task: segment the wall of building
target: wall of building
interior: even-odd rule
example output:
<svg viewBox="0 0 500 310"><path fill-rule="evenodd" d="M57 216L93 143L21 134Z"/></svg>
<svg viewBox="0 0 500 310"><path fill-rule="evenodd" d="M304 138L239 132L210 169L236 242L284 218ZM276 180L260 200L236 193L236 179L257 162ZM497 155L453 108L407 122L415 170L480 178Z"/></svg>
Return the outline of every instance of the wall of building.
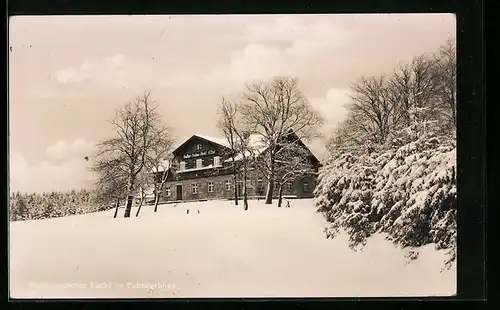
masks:
<svg viewBox="0 0 500 310"><path fill-rule="evenodd" d="M214 165L214 157L217 156L220 158L220 162L222 163L224 158L227 154L225 154L224 149L220 146L215 145L204 140L195 138L187 144L180 149L176 151L175 156L176 168L179 168L180 162L185 162L185 169L193 169L197 168L196 163L198 159L202 160L202 166L204 167ZM197 149L198 145L201 146L201 149Z"/></svg>
<svg viewBox="0 0 500 310"><path fill-rule="evenodd" d="M167 201L217 199L230 199L234 197L234 182L233 177L230 173L229 175L217 175L199 178L183 180L174 180L166 183L160 201ZM306 198L313 197L313 192L315 184L316 178L312 176L303 178L292 182L291 187L285 184L282 195L287 196L293 195L299 198ZM247 196L265 196L267 189L267 180L256 172L249 176L247 191ZM182 199L177 198L177 185L182 185ZM240 187L240 195L243 195L243 183L239 177L237 183ZM277 185L274 189L273 196L277 197L279 193ZM213 182L213 191L209 191L209 182ZM197 184L197 193L193 193L193 184ZM226 186L226 182L230 183L229 190ZM262 186L259 188L260 178ZM306 181L308 186L304 186Z"/></svg>
<svg viewBox="0 0 500 310"><path fill-rule="evenodd" d="M226 190L226 181L233 183L232 175L216 175L211 177L172 181L166 183L164 187L163 194L160 200L167 201L176 201L181 200L177 196L177 186L182 185L182 200L217 199L231 198L234 194L233 188L231 185L231 190ZM209 192L209 182L213 182L213 192ZM197 194L193 193L193 184L197 184ZM168 194L170 188L170 194Z"/></svg>

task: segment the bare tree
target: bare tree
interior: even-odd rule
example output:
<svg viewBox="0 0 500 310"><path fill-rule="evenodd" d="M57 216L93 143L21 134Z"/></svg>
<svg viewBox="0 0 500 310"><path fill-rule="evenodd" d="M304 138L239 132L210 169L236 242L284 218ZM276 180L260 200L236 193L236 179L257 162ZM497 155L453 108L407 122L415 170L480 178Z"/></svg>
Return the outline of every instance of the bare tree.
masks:
<svg viewBox="0 0 500 310"><path fill-rule="evenodd" d="M171 134L171 130L167 127L163 126L152 137L153 140L147 153L146 159L147 157L148 168L151 172L148 179L154 188L154 212L157 212L159 201L163 192L163 188L169 177L171 171L173 158L171 153L174 140Z"/></svg>
<svg viewBox="0 0 500 310"><path fill-rule="evenodd" d="M402 64L396 69L390 78L389 83L398 105L395 108L393 116L395 127L407 127L413 124L425 122L433 118L435 114L436 104L440 79L439 77L440 73L438 69L436 59L427 53L414 58L410 64Z"/></svg>
<svg viewBox="0 0 500 310"><path fill-rule="evenodd" d="M400 64L391 76L383 75L371 77L361 77L351 85L351 101L348 106L349 112L348 119L337 129L337 136L342 137L343 141L336 141L344 144L354 140L359 146L367 143L382 144L386 142L388 137L400 130L413 124L426 122L433 117L438 85L438 73L436 69L436 63L429 55L425 54L414 58L411 64Z"/></svg>
<svg viewBox="0 0 500 310"><path fill-rule="evenodd" d="M156 167L155 179L161 172L161 176L159 178L159 183L155 181L155 189L154 212L157 212L158 205L162 194L163 194L163 190L164 186L168 179L170 175L172 167L172 164L170 160L167 160L166 164L159 165L157 169ZM162 169L162 171L159 170Z"/></svg>
<svg viewBox="0 0 500 310"><path fill-rule="evenodd" d="M140 199L136 214L136 217L138 217L144 201L146 195L144 187L140 187Z"/></svg>
<svg viewBox="0 0 500 310"><path fill-rule="evenodd" d="M314 175L316 171L310 159L312 155L296 142L285 145L278 154L276 160L277 164L276 169L275 179L278 186L278 207L282 207L283 187L288 183L304 177Z"/></svg>
<svg viewBox="0 0 500 310"><path fill-rule="evenodd" d="M235 132L237 136L237 141L236 145L239 158L238 159L239 169L242 174L243 182L243 194L244 210L248 210L248 174L253 165L255 157L253 148L250 144L249 140L251 133L250 131L243 129L237 130Z"/></svg>
<svg viewBox="0 0 500 310"><path fill-rule="evenodd" d="M138 188L136 196L139 195L139 200L140 198L137 208L136 217L138 217L142 207L147 194L147 190L151 188L152 184L151 180L153 180L152 174L149 169L144 169L139 174L136 181L136 185Z"/></svg>
<svg viewBox="0 0 500 310"><path fill-rule="evenodd" d="M236 104L229 102L222 98L222 101L218 113L217 127L223 134L227 140L230 147L230 153L232 168L233 175L234 193L234 197L235 205L238 205L237 173L237 169L236 165L235 158L237 151L237 136L234 121L236 117L237 113L237 108Z"/></svg>
<svg viewBox="0 0 500 310"><path fill-rule="evenodd" d="M351 111L349 111L346 118L340 123L334 131L332 137L328 140L327 148L330 154L350 152L355 152L355 151L369 148L370 144L365 143L368 141L373 140L373 132L369 130L370 127L362 123L359 116Z"/></svg>
<svg viewBox="0 0 500 310"><path fill-rule="evenodd" d="M448 40L445 44L442 45L439 52L436 57L437 69L440 71L438 76L439 80L437 92L438 94L439 102L441 105L439 111L453 131L456 127L456 82L456 48L455 44L452 40Z"/></svg>
<svg viewBox="0 0 500 310"><path fill-rule="evenodd" d="M105 204L110 204L111 202L115 202L115 207L114 218L117 218L120 202L125 196L127 185L127 179L126 175L122 173L119 163L121 159L104 157L101 157L96 159L91 168L91 170L97 173L97 181L95 185L96 201Z"/></svg>
<svg viewBox="0 0 500 310"><path fill-rule="evenodd" d="M238 189L236 185L238 174L242 173L243 183L243 198L244 210L248 210L248 190L247 186L248 174L253 156L249 143L249 139L251 132L241 120L241 116L238 112L238 106L236 103L228 102L223 98L219 111L218 127L223 133L227 139L231 147L231 155L235 188L235 202L237 205L238 194Z"/></svg>
<svg viewBox="0 0 500 310"><path fill-rule="evenodd" d="M336 130L329 146L331 152L357 149L362 150L366 148L371 149L373 144L380 145L387 141L387 137L397 137L400 131L410 129L411 136L416 137L426 132L444 129L439 123L444 123L447 130L454 130L456 126L456 67L455 46L452 41L447 41L436 54L423 54L414 58L411 63L399 65L391 74L359 79L351 85L352 100L348 106L349 114Z"/></svg>
<svg viewBox="0 0 500 310"><path fill-rule="evenodd" d="M266 204L271 204L273 195L276 163L276 156L279 151L282 138L291 131L296 132L298 139L307 141L319 136L318 127L322 122L322 118L311 106L308 101L300 90L298 84L298 79L287 77L278 77L271 81L266 83L263 82L247 85L246 90L243 95L243 101L240 108L242 117L245 124L249 126L252 132L260 134L267 145L266 157L266 176L268 183L266 198Z"/></svg>
<svg viewBox="0 0 500 310"><path fill-rule="evenodd" d="M128 102L122 108L117 110L115 119L110 121L116 132L116 136L98 143L98 151L96 155L98 161L106 162L106 158L116 166L112 171L115 178L122 179L126 179L126 189L127 201L125 213L124 217L130 217L134 194L138 188L136 183L137 177L141 172L145 166L147 161L147 153L151 146L155 141L154 136L159 132L158 128L163 128L163 123L159 115L156 110L158 106L153 106L154 102L150 100L150 92L146 92L141 96L137 97L133 102ZM94 171L99 170L99 166L95 166Z"/></svg>
<svg viewBox="0 0 500 310"><path fill-rule="evenodd" d="M397 106L397 101L388 85L386 76L382 75L377 77L362 77L355 82L351 86L352 93L351 98L352 101L348 107L351 113L352 120L355 120L355 126L357 130L366 135L368 139L375 143L383 143L387 138L391 132L391 127L395 121L394 117Z"/></svg>

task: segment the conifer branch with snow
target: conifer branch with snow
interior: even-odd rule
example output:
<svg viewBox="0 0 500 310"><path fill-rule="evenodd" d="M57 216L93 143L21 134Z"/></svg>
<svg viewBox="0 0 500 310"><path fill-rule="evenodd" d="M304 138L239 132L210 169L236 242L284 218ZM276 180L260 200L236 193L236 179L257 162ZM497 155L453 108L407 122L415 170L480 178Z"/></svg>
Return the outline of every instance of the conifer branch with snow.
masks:
<svg viewBox="0 0 500 310"><path fill-rule="evenodd" d="M454 67L454 45L448 42L436 55L419 55L409 64L402 64L390 75L359 79L352 87L353 94L347 119L338 127L329 143L330 157L326 165L320 170L319 181L315 191L317 206L331 224L326 230L327 237L333 237L342 230L348 234L350 247L354 249L365 244L368 237L383 232L391 242L404 248L418 248L431 243L438 249L447 249L450 255L445 267L450 267L456 256L456 211L457 207L456 180L456 105Z"/></svg>

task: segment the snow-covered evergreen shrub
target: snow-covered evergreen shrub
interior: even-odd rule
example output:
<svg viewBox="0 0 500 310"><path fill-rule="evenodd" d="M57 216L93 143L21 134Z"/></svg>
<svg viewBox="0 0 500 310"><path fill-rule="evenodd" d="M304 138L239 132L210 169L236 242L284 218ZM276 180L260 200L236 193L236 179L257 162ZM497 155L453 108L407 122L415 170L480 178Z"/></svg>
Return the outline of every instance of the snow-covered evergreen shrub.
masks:
<svg viewBox="0 0 500 310"><path fill-rule="evenodd" d="M389 240L402 247L412 248L434 243L438 249L450 249L450 264L455 258L456 233L456 149L454 137L431 135L421 132L416 135L408 129L407 134L401 133L398 138L390 139L385 145L374 146L367 150L355 150L351 153L343 151L335 154L328 163L321 169L318 185L315 191L317 209L324 213L331 226L326 229L327 237L333 237L342 229L348 234L350 247L354 249L365 244L367 238L377 232L386 233Z"/></svg>

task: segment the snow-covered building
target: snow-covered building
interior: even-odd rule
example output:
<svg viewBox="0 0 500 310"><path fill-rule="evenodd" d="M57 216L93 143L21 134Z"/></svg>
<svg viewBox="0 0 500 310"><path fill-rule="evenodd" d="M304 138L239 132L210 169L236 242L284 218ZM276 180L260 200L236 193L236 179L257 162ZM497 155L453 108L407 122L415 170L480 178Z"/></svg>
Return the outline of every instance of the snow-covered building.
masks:
<svg viewBox="0 0 500 310"><path fill-rule="evenodd" d="M205 135L194 134L173 151L173 159L171 168L161 196L161 200L168 201L182 201L229 198L234 197L235 186L241 198L244 184L240 173L238 174L236 184L233 177L233 156L237 164L241 160L244 154L233 154L231 147L225 138L210 137ZM316 175L304 177L296 181L287 183L283 190L283 195L301 198L311 198L316 182ZM247 193L248 197L265 196L268 184L265 176L259 169L251 168L248 173L247 185ZM267 148L260 135L252 134L248 138L250 148L253 156L260 156L266 152ZM310 160L317 173L321 163L299 139L298 143L307 150L310 155ZM276 185L273 196L277 197L278 193Z"/></svg>

